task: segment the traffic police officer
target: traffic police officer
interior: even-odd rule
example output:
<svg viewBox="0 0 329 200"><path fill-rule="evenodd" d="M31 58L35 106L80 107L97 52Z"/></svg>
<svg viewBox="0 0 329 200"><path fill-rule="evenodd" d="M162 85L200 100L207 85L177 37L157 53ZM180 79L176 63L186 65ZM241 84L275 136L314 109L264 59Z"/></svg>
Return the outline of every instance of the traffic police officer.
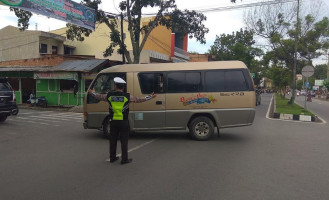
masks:
<svg viewBox="0 0 329 200"><path fill-rule="evenodd" d="M157 96L153 93L150 95L143 98L139 98L129 94L129 93L124 92L124 90L126 83L123 79L119 77L115 77L114 80L115 85L114 89L115 91L108 92L108 94L96 94L94 89L87 91L92 94L99 100L106 101L109 103L109 110L111 122L110 125L110 162L112 163L120 159L116 155L117 141L120 135L121 149L122 155L121 164L126 164L132 162L132 158L128 158L128 140L130 128L128 119L129 111L129 102L139 103L144 102L156 97Z"/></svg>

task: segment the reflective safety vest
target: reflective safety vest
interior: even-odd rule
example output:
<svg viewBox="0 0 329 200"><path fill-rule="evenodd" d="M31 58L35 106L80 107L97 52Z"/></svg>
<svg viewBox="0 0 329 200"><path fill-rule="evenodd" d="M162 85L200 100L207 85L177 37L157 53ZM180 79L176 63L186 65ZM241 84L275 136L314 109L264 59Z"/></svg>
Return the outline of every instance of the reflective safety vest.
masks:
<svg viewBox="0 0 329 200"><path fill-rule="evenodd" d="M109 103L109 108L110 118L113 120L128 120L129 110L130 95L129 93L119 92L109 92L107 95L107 99Z"/></svg>

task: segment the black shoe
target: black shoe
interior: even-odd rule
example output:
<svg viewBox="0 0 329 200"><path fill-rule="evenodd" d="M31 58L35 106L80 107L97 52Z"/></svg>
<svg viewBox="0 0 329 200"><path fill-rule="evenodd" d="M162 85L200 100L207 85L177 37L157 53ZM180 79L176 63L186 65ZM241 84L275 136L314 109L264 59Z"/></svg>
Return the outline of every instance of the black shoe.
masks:
<svg viewBox="0 0 329 200"><path fill-rule="evenodd" d="M132 161L131 157L130 159L123 161L122 159L121 164L124 165L122 164L127 164L132 162Z"/></svg>
<svg viewBox="0 0 329 200"><path fill-rule="evenodd" d="M118 160L120 158L118 157L113 158L115 159L110 159L110 163L112 163Z"/></svg>

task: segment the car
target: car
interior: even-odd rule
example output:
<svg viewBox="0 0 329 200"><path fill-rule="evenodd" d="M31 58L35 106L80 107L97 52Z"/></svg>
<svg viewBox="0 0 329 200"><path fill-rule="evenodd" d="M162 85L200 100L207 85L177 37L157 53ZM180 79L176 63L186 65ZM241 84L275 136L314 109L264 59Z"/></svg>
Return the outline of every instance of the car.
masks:
<svg viewBox="0 0 329 200"><path fill-rule="evenodd" d="M305 90L301 90L300 95L304 95L305 96L306 95L306 91Z"/></svg>
<svg viewBox="0 0 329 200"><path fill-rule="evenodd" d="M16 107L15 96L12 88L9 83L7 78L0 78L0 122L4 122L7 118L9 116L13 113L13 111Z"/></svg>

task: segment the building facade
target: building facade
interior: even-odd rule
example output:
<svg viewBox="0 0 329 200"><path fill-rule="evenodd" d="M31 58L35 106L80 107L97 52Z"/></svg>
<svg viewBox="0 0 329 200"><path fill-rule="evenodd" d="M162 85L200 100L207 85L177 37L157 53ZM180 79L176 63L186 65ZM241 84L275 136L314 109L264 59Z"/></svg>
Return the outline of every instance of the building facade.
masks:
<svg viewBox="0 0 329 200"><path fill-rule="evenodd" d="M60 106L67 106L82 105L86 89L96 74L102 69L107 68L115 64L106 59L94 59L94 56L77 56L71 55L75 49L75 47L64 45L65 37L51 33L39 31L21 31L16 27L8 26L0 30L0 60L0 77L7 77L15 92L16 98L18 104L26 103L31 93L35 91L37 96L45 96L49 105Z"/></svg>
<svg viewBox="0 0 329 200"><path fill-rule="evenodd" d="M189 55L187 51L188 37L182 34L173 32L172 30L168 29L164 26L159 26L154 28L147 40L141 53L140 59L140 63L163 62L185 62L189 61ZM118 54L116 48L112 55L108 57L104 57L103 53L110 44L110 30L105 23L96 26L95 31L90 34L89 37L85 37L84 42L67 40L64 43L66 46L75 47L75 48L72 54L75 55L87 55L94 56L99 59L108 59L114 61L122 61L122 55ZM128 29L128 23L124 20L123 26L123 30L125 34L125 44L127 49L130 53L133 60L132 50L133 50ZM65 35L67 28L58 29L50 32L59 35ZM148 18L143 18L141 24L145 25L154 18L152 17ZM145 37L142 33L141 38ZM119 20L116 24L120 24ZM117 28L120 30L120 26Z"/></svg>

